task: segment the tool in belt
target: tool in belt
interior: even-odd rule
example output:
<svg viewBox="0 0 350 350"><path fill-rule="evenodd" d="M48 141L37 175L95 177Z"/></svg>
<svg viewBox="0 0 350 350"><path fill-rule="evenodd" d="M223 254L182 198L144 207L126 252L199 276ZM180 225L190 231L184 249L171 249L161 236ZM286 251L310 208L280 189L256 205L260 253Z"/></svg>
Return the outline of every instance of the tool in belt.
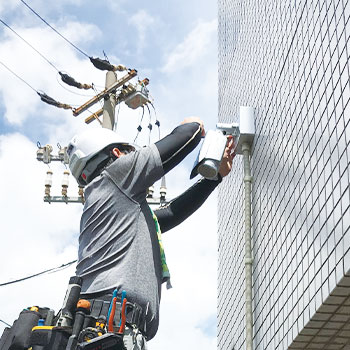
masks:
<svg viewBox="0 0 350 350"><path fill-rule="evenodd" d="M129 302L126 297L124 290L120 298L115 291L113 294L109 294L92 299L90 298L85 298L91 303L90 314L88 318L92 319L92 323L98 321L104 322L108 331L111 332L121 333L125 327L126 324L137 327L143 334L145 331L145 316L144 318L142 307L135 303Z"/></svg>
<svg viewBox="0 0 350 350"><path fill-rule="evenodd" d="M79 299L82 281L80 277L74 275L70 280L61 311L55 318L53 309L34 307L23 310L11 328L6 328L0 339L0 350L8 350L12 349L23 350L30 348L34 350L94 350L98 349L109 350L125 350L123 336L126 325L132 328L137 328L144 335L146 330L145 317L142 309L138 304L129 302L124 290L118 298L116 289L113 294L108 294L95 298Z"/></svg>
<svg viewBox="0 0 350 350"><path fill-rule="evenodd" d="M127 300L125 291L123 291L121 297L117 296L117 290L114 290L113 295L109 294L93 299L87 298L86 301L90 303L90 313L85 315L84 322L75 341L76 341L76 349L83 350L96 349L98 345L109 343L115 347L118 338L122 341L124 331L127 324L132 327L136 327L143 333L145 330L145 323L142 309L138 304L129 302ZM66 350L71 349L67 346Z"/></svg>

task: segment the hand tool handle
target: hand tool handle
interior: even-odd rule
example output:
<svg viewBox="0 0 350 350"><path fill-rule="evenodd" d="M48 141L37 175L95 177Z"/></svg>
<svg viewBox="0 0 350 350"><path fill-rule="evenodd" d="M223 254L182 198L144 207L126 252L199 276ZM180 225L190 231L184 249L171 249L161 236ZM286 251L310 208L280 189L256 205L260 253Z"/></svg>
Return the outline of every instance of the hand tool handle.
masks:
<svg viewBox="0 0 350 350"><path fill-rule="evenodd" d="M115 314L117 298L115 296L112 301L112 308L108 321L108 332L113 332L113 322Z"/></svg>
<svg viewBox="0 0 350 350"><path fill-rule="evenodd" d="M125 298L124 297L123 301L121 313L121 325L118 331L118 333L122 334L124 332L126 321L126 307L127 299Z"/></svg>
<svg viewBox="0 0 350 350"><path fill-rule="evenodd" d="M113 300L116 296L117 297L118 288L117 290L116 288L113 292L112 298L109 308L107 316L107 322L108 322L110 314L112 309L113 304Z"/></svg>
<svg viewBox="0 0 350 350"><path fill-rule="evenodd" d="M62 313L58 323L59 326L72 326L73 315L80 295L82 282L82 278L77 276L71 276L68 287L66 293L62 308Z"/></svg>

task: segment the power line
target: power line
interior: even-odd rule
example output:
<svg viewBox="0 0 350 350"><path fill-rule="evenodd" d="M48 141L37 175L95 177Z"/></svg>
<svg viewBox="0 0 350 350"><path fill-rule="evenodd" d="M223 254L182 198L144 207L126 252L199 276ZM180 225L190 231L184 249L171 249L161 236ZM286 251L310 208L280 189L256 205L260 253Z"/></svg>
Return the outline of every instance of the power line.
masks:
<svg viewBox="0 0 350 350"><path fill-rule="evenodd" d="M14 72L7 66L2 62L0 60L0 64L2 65L9 71L34 91L40 96L41 101L59 108L68 109L73 109L73 107L71 105L59 102L54 99L43 92L41 92L37 90L28 83L22 78Z"/></svg>
<svg viewBox="0 0 350 350"><path fill-rule="evenodd" d="M0 22L3 24L10 30L18 37L22 40L29 46L37 53L49 64L60 74L61 78L62 81L68 85L76 87L80 89L90 89L92 85L88 84L83 84L78 82L72 77L67 74L60 71L59 70L56 66L32 45L20 35L6 23L2 20L0 18Z"/></svg>
<svg viewBox="0 0 350 350"><path fill-rule="evenodd" d="M6 326L11 327L11 325L4 321L0 319L0 322L4 323Z"/></svg>
<svg viewBox="0 0 350 350"><path fill-rule="evenodd" d="M69 40L65 37L52 26L42 17L32 8L23 0L19 0L30 10L57 34L82 54L88 58L89 58L90 62L98 69L103 70L113 71L118 70L125 70L125 67L124 67L120 65L116 66L111 64L108 60L109 59L105 60L99 58L95 58L90 56L83 51ZM106 54L105 57L107 58Z"/></svg>
<svg viewBox="0 0 350 350"><path fill-rule="evenodd" d="M39 92L22 78L19 76L14 72L7 66L2 62L0 60L0 64L2 65L9 71L14 75L20 80L24 83L34 91L37 93Z"/></svg>
<svg viewBox="0 0 350 350"><path fill-rule="evenodd" d="M83 51L66 38L60 33L52 26L42 17L32 8L23 0L20 0L23 4L39 18L48 26L54 31L62 38L77 50L82 54L90 59L90 56L88 55Z"/></svg>
<svg viewBox="0 0 350 350"><path fill-rule="evenodd" d="M58 72L59 72L58 68L51 62L42 54L26 40L13 29L6 23L2 20L0 18L0 22L2 23L17 36L22 40L36 52L49 64Z"/></svg>
<svg viewBox="0 0 350 350"><path fill-rule="evenodd" d="M95 85L93 83L92 87L95 93L95 97L97 97L98 93L99 94L96 88L95 89ZM98 101L100 105L101 108L103 108L103 105L100 99L98 99Z"/></svg>
<svg viewBox="0 0 350 350"><path fill-rule="evenodd" d="M71 265L77 261L78 260L74 260L72 261L67 263L60 266L43 271L32 275L21 278L16 280L3 283L0 284L0 287L16 283L21 282L25 280L31 279L31 278L39 276L49 272L57 272Z"/></svg>

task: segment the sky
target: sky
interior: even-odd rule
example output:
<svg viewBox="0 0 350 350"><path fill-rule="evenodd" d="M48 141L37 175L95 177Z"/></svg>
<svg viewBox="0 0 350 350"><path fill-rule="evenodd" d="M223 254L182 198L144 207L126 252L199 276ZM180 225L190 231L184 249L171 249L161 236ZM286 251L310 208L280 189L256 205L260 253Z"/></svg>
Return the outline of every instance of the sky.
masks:
<svg viewBox="0 0 350 350"><path fill-rule="evenodd" d="M0 266L0 284L64 264L76 259L80 217L83 206L79 204L43 203L45 177L48 166L36 160L37 143L52 145L54 155L58 152L57 144L65 146L74 135L86 129L99 127L97 121L87 125L83 122L89 112L75 118L71 112L42 103L35 91L42 91L57 100L77 107L92 97L94 90L83 91L66 86L60 81L56 70L0 22L0 60L26 82L30 87L0 65L0 195L1 199L0 228L1 236L0 255L3 262ZM158 140L158 131L154 123L157 117L161 124L160 135L165 136L186 117L195 116L201 117L207 130L214 128L217 118L217 16L216 1L182 0L162 2L158 1L70 0L51 2L40 0L27 0L28 4L34 9L65 37L90 56L104 58L103 50L112 64L121 64L137 70L139 79L150 78L149 90L156 111L145 112L142 131L137 139L141 147L149 142L147 124L152 121L151 142ZM160 326L157 336L147 344L150 350L199 348L205 350L216 349L216 193L213 193L202 207L185 222L163 236L168 265L170 269L173 288L162 292ZM33 14L20 0L0 1L0 18L31 44L59 70L72 75L77 81L95 84L97 91L104 88L105 72L95 69L87 58L71 46ZM58 311L62 304L69 277L74 275L75 265L58 272L44 275L15 284L0 287L0 319L11 325L22 309L32 305L46 306ZM199 148L167 176L168 200L175 197L192 185L189 176ZM122 104L116 110L117 120L116 131L131 141L135 138L141 115L141 109L133 110ZM53 173L52 195L59 195L64 165L53 161L49 166ZM77 183L70 177L69 196L77 196ZM97 104L89 110L98 110L101 105ZM5 325L0 322L0 335Z"/></svg>

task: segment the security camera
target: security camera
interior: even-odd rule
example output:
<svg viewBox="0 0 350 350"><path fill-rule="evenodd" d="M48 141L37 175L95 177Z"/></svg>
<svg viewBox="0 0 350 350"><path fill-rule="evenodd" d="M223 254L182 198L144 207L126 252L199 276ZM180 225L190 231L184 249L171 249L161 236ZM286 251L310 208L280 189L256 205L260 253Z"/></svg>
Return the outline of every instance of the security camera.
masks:
<svg viewBox="0 0 350 350"><path fill-rule="evenodd" d="M206 135L191 173L190 177L191 179L199 174L208 179L217 179L217 177L226 146L227 142L227 135L232 135L235 143L234 147L236 154L242 154L242 145L244 141L252 144L255 135L254 110L252 107L242 106L240 108L240 120L239 124L235 123L218 123L216 126L216 130L209 130Z"/></svg>
<svg viewBox="0 0 350 350"><path fill-rule="evenodd" d="M217 130L209 130L206 135L203 143L199 153L190 177L191 179L199 173L204 177L208 179L216 179L219 171L220 165L225 149L227 142L227 138L221 131Z"/></svg>

